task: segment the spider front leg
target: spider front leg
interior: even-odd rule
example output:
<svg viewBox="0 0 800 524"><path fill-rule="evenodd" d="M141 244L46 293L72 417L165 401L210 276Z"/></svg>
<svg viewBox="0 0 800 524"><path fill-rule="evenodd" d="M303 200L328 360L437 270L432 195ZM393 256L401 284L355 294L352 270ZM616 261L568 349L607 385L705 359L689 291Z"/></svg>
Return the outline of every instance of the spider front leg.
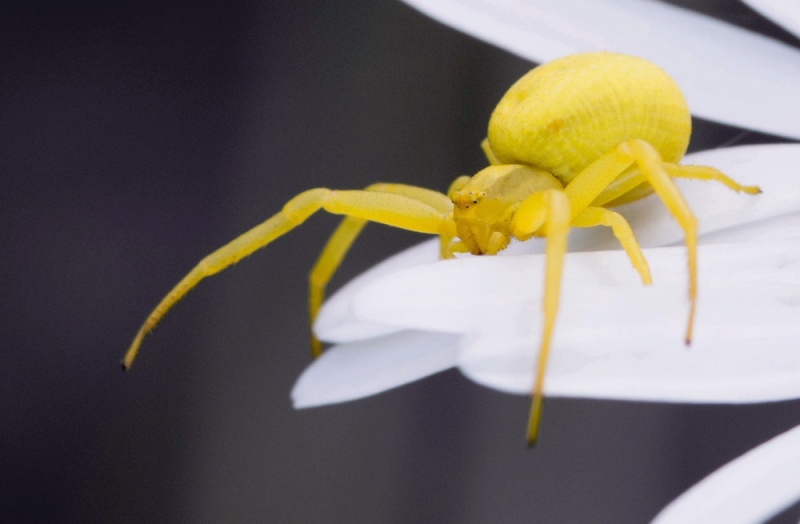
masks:
<svg viewBox="0 0 800 524"><path fill-rule="evenodd" d="M313 359L320 356L322 351L322 345L313 332L313 324L324 299L326 287L366 224L366 219L353 216L346 216L342 221L327 242L309 275L309 320L311 328L311 350ZM364 191L387 193L401 196L418 201L429 206L444 215L450 215L453 205L449 198L442 193L424 188L402 184L377 183L367 187ZM445 239L449 240L453 237L443 234L440 237L444 245Z"/></svg>
<svg viewBox="0 0 800 524"><path fill-rule="evenodd" d="M592 163L577 175L564 189L572 205L572 215L575 219L586 209L617 179L630 167L635 164L645 181L649 183L684 231L688 257L689 286L689 295L690 307L685 335L685 341L688 345L691 341L696 307L697 283L697 221L666 170L659 154L649 143L640 139L632 139L624 142Z"/></svg>
<svg viewBox="0 0 800 524"><path fill-rule="evenodd" d="M454 253L468 253L469 249L460 240L454 241L455 235L440 235L440 258L444 260L454 258ZM450 203L451 210L454 195L458 192L473 178L469 176L461 176L452 182L448 189L447 196Z"/></svg>
<svg viewBox="0 0 800 524"><path fill-rule="evenodd" d="M454 234L455 227L450 216L426 203L403 195L372 191L336 191L324 188L318 188L303 192L289 201L279 213L207 256L178 283L160 302L142 325L122 361L123 368L128 369L133 363L143 339L175 304L202 280L230 266L287 233L302 223L318 210L323 209L332 213L380 223L417 232L432 234Z"/></svg>
<svg viewBox="0 0 800 524"><path fill-rule="evenodd" d="M543 326L535 377L532 392L532 400L527 433L528 446L533 446L537 438L542 408L544 379L558 306L562 268L567 246L567 237L570 225L570 203L563 190L551 189L534 193L526 198L515 211L510 224L511 235L520 240L525 240L542 231L546 237L545 258L545 280L543 298Z"/></svg>

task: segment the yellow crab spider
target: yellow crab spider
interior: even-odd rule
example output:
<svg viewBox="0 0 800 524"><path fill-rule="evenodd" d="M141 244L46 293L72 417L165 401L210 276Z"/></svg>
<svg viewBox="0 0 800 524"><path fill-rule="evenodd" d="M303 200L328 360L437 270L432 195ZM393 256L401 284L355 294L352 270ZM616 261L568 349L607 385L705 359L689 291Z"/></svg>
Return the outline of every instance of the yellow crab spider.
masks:
<svg viewBox="0 0 800 524"><path fill-rule="evenodd" d="M346 216L325 247L310 274L310 316L312 324L323 299L325 287L367 221L441 237L441 258L452 258L455 252L494 256L513 240L544 237L546 266L543 302L543 324L527 434L529 445L537 438L543 395L544 376L558 305L561 273L570 227L610 226L645 285L651 282L648 265L626 219L608 207L635 200L654 191L684 231L688 255L689 309L685 340L691 341L697 292L696 261L697 221L671 179L684 178L720 182L733 190L753 194L760 192L756 186L742 186L712 167L678 165L690 141L691 117L680 90L665 72L644 59L613 53L601 52L570 55L533 69L510 87L490 117L487 138L482 145L490 165L471 177L459 177L451 186L447 195L423 188L399 184L374 184L363 190L309 189L290 200L279 213L207 256L164 297L141 327L122 362L124 369L130 368L145 335L152 330L171 307L203 279L222 270L292 230L320 209ZM315 357L321 353L321 344L312 336L312 352Z"/></svg>

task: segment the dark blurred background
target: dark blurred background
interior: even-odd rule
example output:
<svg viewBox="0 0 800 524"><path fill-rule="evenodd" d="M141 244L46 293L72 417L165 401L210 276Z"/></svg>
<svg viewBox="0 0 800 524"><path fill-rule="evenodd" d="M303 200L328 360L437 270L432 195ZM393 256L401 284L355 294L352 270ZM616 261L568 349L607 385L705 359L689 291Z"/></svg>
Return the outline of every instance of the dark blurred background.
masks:
<svg viewBox="0 0 800 524"><path fill-rule="evenodd" d="M293 411L288 391L309 361L305 276L336 221L323 215L238 266L204 282L173 310L146 343L131 373L122 374L118 362L143 319L160 298L201 257L277 211L291 197L309 187L359 188L375 181L405 182L443 190L456 175L473 173L485 164L478 146L494 103L531 64L431 21L397 1L233 2L223 4L33 3L0 7L0 237L4 241L0 281L0 521L22 522L642 522L713 469L800 421L798 402L736 407L671 405L550 399L541 443L531 452L522 443L529 400L481 388L452 371L376 397L327 408ZM420 237L376 226L370 227L336 280L337 285ZM797 42L735 1L715 1L704 6L729 20ZM740 130L698 121L692 149L713 147L738 137ZM781 516L796 523L799 506ZM771 140L751 133L745 141Z"/></svg>

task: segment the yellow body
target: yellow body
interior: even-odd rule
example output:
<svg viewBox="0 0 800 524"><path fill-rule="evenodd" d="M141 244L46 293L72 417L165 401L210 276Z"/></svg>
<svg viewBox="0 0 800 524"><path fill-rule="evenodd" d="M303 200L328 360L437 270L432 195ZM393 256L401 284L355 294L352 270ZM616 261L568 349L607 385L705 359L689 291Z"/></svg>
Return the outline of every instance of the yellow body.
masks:
<svg viewBox="0 0 800 524"><path fill-rule="evenodd" d="M526 240L537 235L546 239L546 262L543 310L544 321L527 436L530 445L536 440L541 412L544 377L557 312L562 268L570 227L610 226L645 285L651 281L648 265L625 218L608 208L613 204L634 200L654 190L685 232L688 258L690 308L685 340L690 342L696 298L696 221L671 179L688 178L722 183L733 190L756 194L759 188L740 185L712 167L678 165L691 138L690 115L679 89L663 71L643 59L612 53L587 53L568 56L532 70L511 87L492 114L483 148L491 165L471 177L459 177L446 194L404 184L375 184L363 190L338 191L322 188L310 189L291 199L280 212L206 257L169 292L144 322L123 360L123 368L130 368L143 339L171 307L204 278L218 272L290 231L320 209L346 216L325 247L310 275L309 310L312 324L324 297L325 287L367 221L440 236L442 258L450 258L458 252L492 256L507 247L511 239ZM312 335L312 353L316 358L323 348Z"/></svg>
<svg viewBox="0 0 800 524"><path fill-rule="evenodd" d="M691 134L691 119L688 107L678 87L670 77L654 64L640 58L610 53L587 53L572 56L545 64L532 70L515 83L504 96L492 114L488 130L488 140L499 164L521 163L535 166L549 172L567 184L584 168L626 140L639 139L646 141L657 151L664 162L677 163L684 156Z"/></svg>

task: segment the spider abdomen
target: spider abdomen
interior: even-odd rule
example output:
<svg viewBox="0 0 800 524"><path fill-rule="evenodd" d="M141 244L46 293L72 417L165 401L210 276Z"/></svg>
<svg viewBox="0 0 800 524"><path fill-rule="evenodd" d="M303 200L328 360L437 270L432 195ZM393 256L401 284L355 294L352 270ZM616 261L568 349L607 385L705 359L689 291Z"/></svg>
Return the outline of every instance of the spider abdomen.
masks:
<svg viewBox="0 0 800 524"><path fill-rule="evenodd" d="M687 105L679 88L664 71L644 59L615 53L598 52L571 55L535 68L515 83L502 98L491 116L488 131L489 147L502 164L527 164L546 170L567 184L586 166L624 141L636 138L643 139L654 147L666 162L678 162L686 151L691 133L691 120Z"/></svg>

